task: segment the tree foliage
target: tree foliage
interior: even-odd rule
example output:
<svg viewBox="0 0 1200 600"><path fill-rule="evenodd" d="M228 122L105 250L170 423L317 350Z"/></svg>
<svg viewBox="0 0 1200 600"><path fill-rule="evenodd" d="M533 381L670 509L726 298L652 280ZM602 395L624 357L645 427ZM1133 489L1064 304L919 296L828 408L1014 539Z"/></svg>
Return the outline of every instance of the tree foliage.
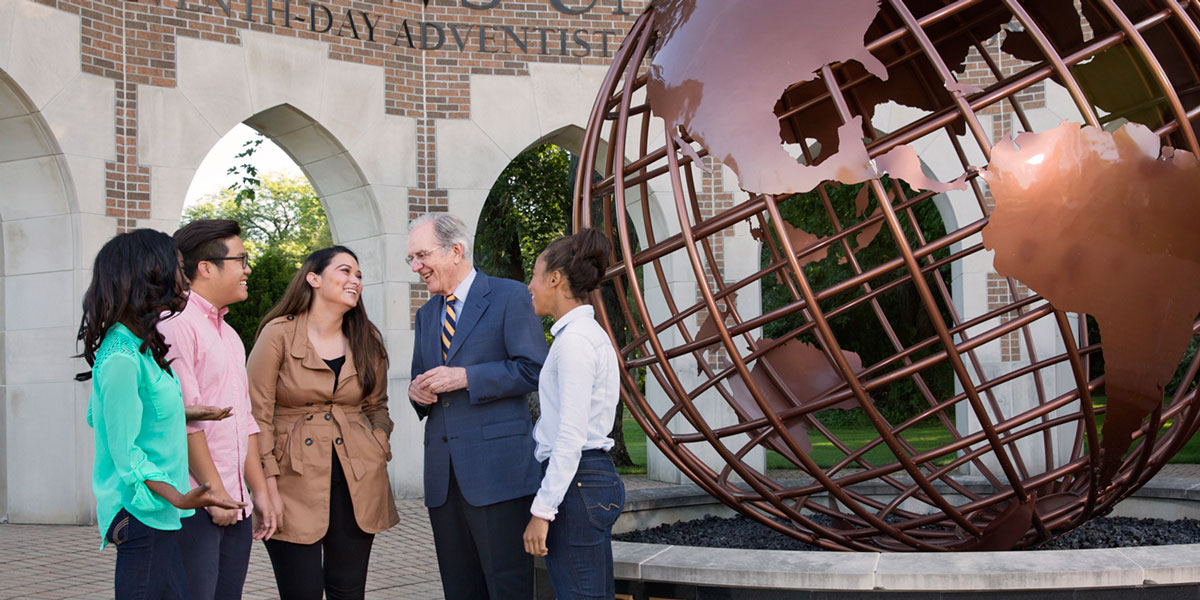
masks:
<svg viewBox="0 0 1200 600"><path fill-rule="evenodd" d="M868 303L828 319L842 350L858 353L865 368L893 355L896 351L873 309ZM878 296L879 306L904 348L935 335L935 330L915 287L909 282ZM821 238L835 234L836 229L823 200L816 191L792 196L780 204L781 217L795 227ZM899 422L928 407L912 378L905 378L873 394L876 404L890 421ZM804 276L816 292L855 276L855 272L841 244L834 244L824 259L812 262L803 267ZM864 211L855 204L862 185L826 186L832 210L843 230L878 213L877 200L872 193ZM857 246L856 236L850 236L850 245L862 269L866 271L892 259L898 254L891 231L885 226L871 239L864 239L862 248ZM912 214L925 241L945 236L944 224L933 200L925 200L912 207ZM949 365L944 361L922 372L922 378L937 398L946 398L953 394L953 373ZM762 279L763 312L768 312L796 301L788 287L774 276ZM773 338L790 335L806 322L804 315L798 312L768 324L764 329L766 337ZM864 294L863 286L858 286L822 302L821 307L824 312L843 306ZM894 269L870 282L871 289L877 289L908 273L903 269ZM910 220L901 212L901 225L908 243L914 247L922 245ZM950 267L942 267L937 273L926 275L926 281L932 286L937 285L932 277L940 277L949 287ZM765 267L772 262L768 244L763 244L760 263ZM797 339L816 345L816 338L811 331L801 335ZM902 198L912 198L916 193L900 182ZM893 194L898 181L885 178L884 185ZM950 322L948 307L939 306L942 320ZM913 356L916 361L939 348L935 346ZM837 418L842 411L830 411L822 417ZM848 411L844 416L854 418L861 416L858 411ZM937 260L949 254L944 249L933 256Z"/></svg>
<svg viewBox="0 0 1200 600"><path fill-rule="evenodd" d="M226 319L239 334L248 349L252 346L254 334L261 318L280 297L302 261L312 251L332 245L331 234L322 204L307 179L272 173L258 178L256 170L252 179L244 178L240 183L205 198L184 212L183 223L206 218L233 219L242 227L242 237L250 256L253 273L248 280L249 300L232 305Z"/></svg>
<svg viewBox="0 0 1200 600"><path fill-rule="evenodd" d="M282 254L296 259L297 263L313 250L332 245L331 234L324 210L310 183L302 176L289 176L277 173L264 175L252 190L253 194L227 189L205 198L198 204L185 210L184 222L202 218L222 218L235 220L242 226L242 238L252 259L268 248L274 248Z"/></svg>
<svg viewBox="0 0 1200 600"><path fill-rule="evenodd" d="M538 254L551 241L568 233L570 229L572 182L571 154L554 144L545 144L520 153L503 171L491 189L480 216L474 251L476 265L489 274L527 282Z"/></svg>
<svg viewBox="0 0 1200 600"><path fill-rule="evenodd" d="M530 279L537 256L550 242L571 232L572 191L578 159L557 145L545 144L520 153L503 171L490 191L480 216L474 248L474 263L487 274L525 282ZM633 466L625 446L622 424L624 408L619 404L611 437L616 443L610 452L617 466ZM549 332L553 320L544 317L543 324L548 344L552 338ZM538 407L531 403L531 411L536 415ZM610 303L610 292L606 297L606 305Z"/></svg>

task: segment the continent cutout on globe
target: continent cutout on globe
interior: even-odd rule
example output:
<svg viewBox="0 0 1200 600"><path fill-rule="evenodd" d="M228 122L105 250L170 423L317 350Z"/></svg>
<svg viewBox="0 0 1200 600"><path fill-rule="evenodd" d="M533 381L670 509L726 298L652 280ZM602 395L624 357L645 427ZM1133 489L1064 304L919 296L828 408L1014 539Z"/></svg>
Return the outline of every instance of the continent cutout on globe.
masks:
<svg viewBox="0 0 1200 600"><path fill-rule="evenodd" d="M750 370L750 379L771 412L783 418L783 425L800 450L807 455L812 448L808 432L816 427L816 415L828 409L851 409L859 406L855 398L849 398L797 416L782 417L793 409L810 407L819 399L843 384L841 373L822 349L807 343L792 339L771 348L757 358ZM708 353L720 348L719 324L733 317L732 306L736 304L736 294L730 294L716 316L706 316L694 339L699 342L710 340L708 345L696 352L697 374L703 373ZM742 423L763 419L764 415L748 385L738 373L728 376L730 403ZM769 431L761 442L800 466L803 462L791 449L778 431ZM864 369L859 354L842 350L842 355L852 371L858 373ZM732 366L727 357L717 356L723 370ZM749 350L754 349L761 343L774 341L753 339ZM751 433L761 433L771 428L769 423ZM867 401L874 405L874 399L868 396Z"/></svg>
<svg viewBox="0 0 1200 600"><path fill-rule="evenodd" d="M879 79L887 79L886 67L865 48L864 35L879 11L878 0L757 0L753 3L724 0L668 0L655 4L658 46L649 69L648 100L655 113L665 120L670 134L680 127L738 175L740 188L752 193L788 194L808 192L825 180L858 183L875 176L862 138L863 124L861 115L846 122L838 128L838 151L817 165L802 165L784 148L774 107L790 85L816 79L823 65L854 60Z"/></svg>
<svg viewBox="0 0 1200 600"><path fill-rule="evenodd" d="M1112 133L1093 127L1066 122L1044 133L1021 133L1014 143L1006 138L994 147L990 164L982 171L995 200L995 209L982 233L984 246L995 251L995 270L1020 280L1061 310L1091 314L1099 325L1105 363L1106 416L1101 441L1101 482L1106 485L1119 466L1143 420L1163 403L1165 385L1170 381L1191 339L1193 323L1200 311L1200 196L1200 161L1190 152L1160 147L1159 138L1144 125L1129 123Z"/></svg>
<svg viewBox="0 0 1200 600"><path fill-rule="evenodd" d="M827 393L845 384L842 375L822 349L807 343L792 339L770 349L756 361L749 374L754 386L774 415L781 415L792 409L808 407ZM851 409L859 406L858 400L852 397L815 411L782 419L783 423L791 437L806 455L812 448L808 432L816 427L816 413L830 409ZM732 400L740 421L747 422L762 419L764 415L746 383L738 373L728 377ZM799 466L803 463L776 430L764 437L763 443ZM843 357L853 372L858 373L863 369L861 360L857 353L842 351Z"/></svg>

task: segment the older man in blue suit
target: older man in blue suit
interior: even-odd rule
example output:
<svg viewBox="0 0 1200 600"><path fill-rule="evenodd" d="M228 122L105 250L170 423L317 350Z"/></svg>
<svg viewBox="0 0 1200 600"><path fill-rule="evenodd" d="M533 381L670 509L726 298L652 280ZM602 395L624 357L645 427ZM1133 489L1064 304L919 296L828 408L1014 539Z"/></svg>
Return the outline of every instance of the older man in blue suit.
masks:
<svg viewBox="0 0 1200 600"><path fill-rule="evenodd" d="M424 475L425 503L429 510L445 597L449 599L530 599L533 594L533 558L524 551L522 537L532 498L540 482L540 469L535 459L526 394L537 390L539 372L547 354L543 329L532 308L530 295L523 283L488 276L472 267L470 242L463 220L447 213L432 213L418 218L410 224L407 261L434 296L417 311L409 397L420 418L426 418Z"/></svg>

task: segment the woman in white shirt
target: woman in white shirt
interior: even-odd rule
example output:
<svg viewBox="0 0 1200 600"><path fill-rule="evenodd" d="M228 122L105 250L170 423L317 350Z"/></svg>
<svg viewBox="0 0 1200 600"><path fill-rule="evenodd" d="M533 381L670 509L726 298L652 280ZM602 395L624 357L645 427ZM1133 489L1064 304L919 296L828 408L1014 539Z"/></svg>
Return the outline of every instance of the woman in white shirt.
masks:
<svg viewBox="0 0 1200 600"><path fill-rule="evenodd" d="M536 457L542 464L543 478L530 510L532 516L524 534L525 550L534 556L545 556L549 576L558 600L603 598L610 600L615 596L610 531L624 504L625 490L608 453L614 442L609 437L619 399L618 358L606 331L595 321L593 307L587 303L588 294L598 287L612 251L610 242L595 229L590 229L553 241L537 259L529 287L536 314L556 319L551 331L555 338L539 377L541 416L535 427Z"/></svg>

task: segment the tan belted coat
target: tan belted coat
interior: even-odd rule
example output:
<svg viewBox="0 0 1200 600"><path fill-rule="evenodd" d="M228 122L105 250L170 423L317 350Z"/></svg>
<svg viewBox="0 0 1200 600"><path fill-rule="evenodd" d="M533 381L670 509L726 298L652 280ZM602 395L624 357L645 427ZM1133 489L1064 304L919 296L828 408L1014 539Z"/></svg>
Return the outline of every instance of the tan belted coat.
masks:
<svg viewBox="0 0 1200 600"><path fill-rule="evenodd" d="M354 358L349 348L334 392L334 374L309 343L306 324L307 314L275 318L264 327L248 358L247 369L253 413L261 429L258 440L266 477L278 476L277 484L284 503L283 527L271 538L305 545L322 539L328 526L332 461L335 452L347 479L357 524L366 533L378 533L399 522L386 468L390 455L389 436L393 428L387 405L387 376L385 364L376 365L378 386L367 399L363 397Z"/></svg>

